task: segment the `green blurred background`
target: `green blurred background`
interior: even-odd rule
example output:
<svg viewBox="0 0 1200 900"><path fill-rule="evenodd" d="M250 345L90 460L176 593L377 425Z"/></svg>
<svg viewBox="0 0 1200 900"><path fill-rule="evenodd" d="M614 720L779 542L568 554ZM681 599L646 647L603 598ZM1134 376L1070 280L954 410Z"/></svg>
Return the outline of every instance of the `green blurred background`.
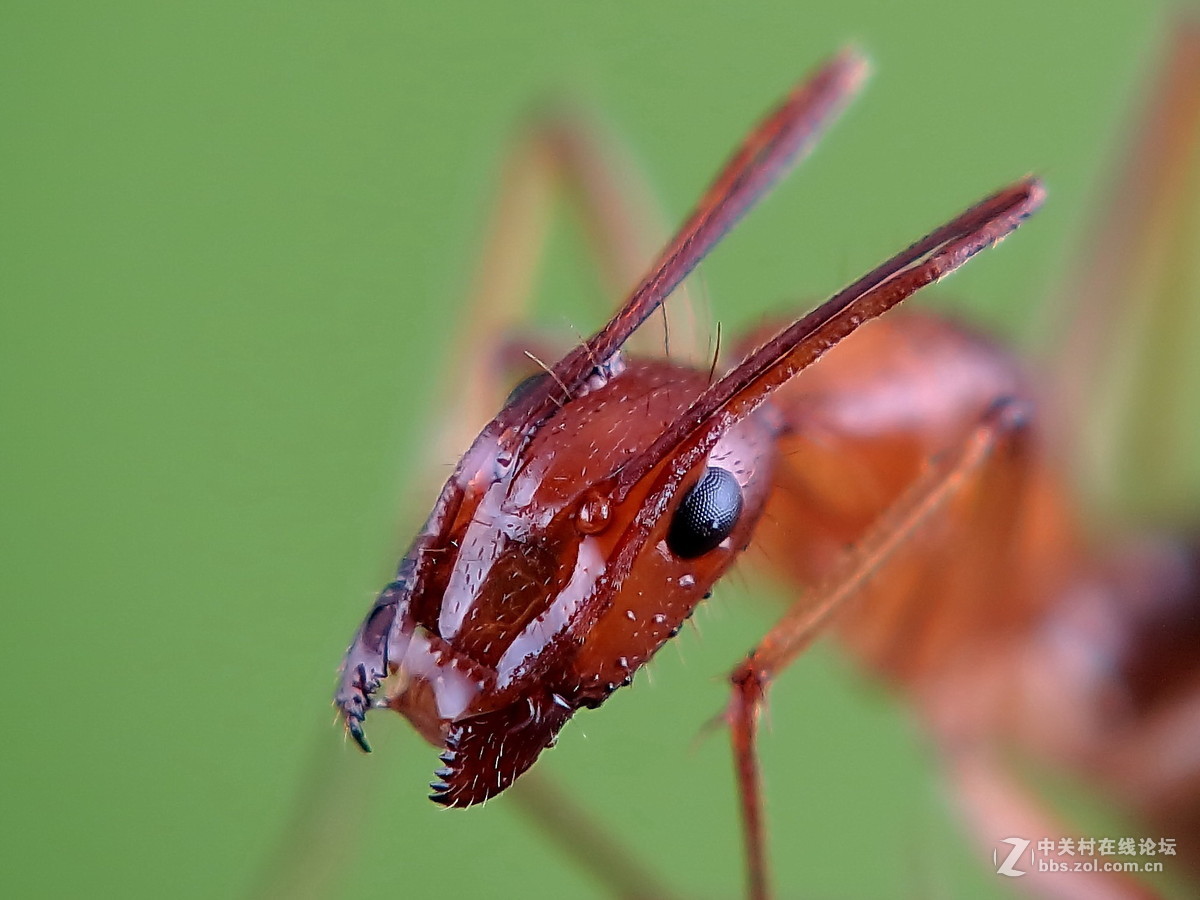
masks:
<svg viewBox="0 0 1200 900"><path fill-rule="evenodd" d="M443 812L424 799L436 755L393 716L372 725L377 754L358 760L333 726L328 700L340 652L424 511L408 499L434 416L429 388L447 355L502 148L521 114L540 96L571 95L605 112L635 148L674 219L682 215L747 126L818 60L850 41L870 51L876 72L868 91L810 160L700 270L726 334L830 291L993 188L1031 170L1045 175L1050 205L1002 250L980 257L933 298L1017 342L1036 334L1046 296L1078 239L1124 111L1162 29L1163 4L1134 1L897 2L400 4L379 2L73 4L8 0L0 9L3 186L2 346L5 741L0 892L9 897L225 897L245 895L276 848L306 789L332 760L369 769L372 797L348 789L326 846L339 846L333 896L588 897L598 890L548 849L503 798L473 812ZM986 897L1005 888L960 834L921 737L881 688L864 682L832 649L822 647L778 683L764 745L777 876L783 897ZM768 625L772 611L749 578L733 575L680 640L602 711L581 714L544 762L692 896L736 897L742 869L725 738L695 736L724 700L721 676ZM539 298L544 320L568 333L594 329L609 302L592 287L577 239L558 237Z"/></svg>

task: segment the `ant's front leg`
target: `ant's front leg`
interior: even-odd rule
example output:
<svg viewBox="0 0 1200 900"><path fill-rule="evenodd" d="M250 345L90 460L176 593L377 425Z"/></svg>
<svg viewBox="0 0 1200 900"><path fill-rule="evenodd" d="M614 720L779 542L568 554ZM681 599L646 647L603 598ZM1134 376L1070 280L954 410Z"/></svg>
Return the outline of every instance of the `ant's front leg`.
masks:
<svg viewBox="0 0 1200 900"><path fill-rule="evenodd" d="M1195 424L1200 407L1194 387L1199 376L1196 348L1200 335L1200 117L1200 18L1180 12L1167 22L1166 42L1147 91L1139 96L1125 145L1072 268L1070 278L1050 309L1058 318L1046 344L1050 399L1061 444L1076 455L1084 470L1082 479L1092 496L1141 518L1193 527L1200 487L1194 462L1200 443Z"/></svg>
<svg viewBox="0 0 1200 900"><path fill-rule="evenodd" d="M970 487L984 488L995 474L1019 482L1026 460L1028 413L1025 401L1004 398L993 405L959 444L935 459L913 485L896 499L857 542L836 561L814 594L793 605L731 675L732 695L727 710L743 821L749 898L764 900L770 895L760 772L756 747L757 727L769 683L818 637L833 618L896 553L910 545L929 522L947 512L947 507ZM1008 492L1000 493L994 483L989 486L997 503L989 519L1000 533L1010 531L1022 492L1014 482ZM1003 545L992 550L1003 555Z"/></svg>

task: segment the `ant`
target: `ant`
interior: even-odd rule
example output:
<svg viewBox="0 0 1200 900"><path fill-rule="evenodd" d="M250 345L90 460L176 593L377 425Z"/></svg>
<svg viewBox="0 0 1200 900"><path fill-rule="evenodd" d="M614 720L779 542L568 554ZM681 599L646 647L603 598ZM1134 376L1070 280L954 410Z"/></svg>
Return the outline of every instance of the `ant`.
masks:
<svg viewBox="0 0 1200 900"><path fill-rule="evenodd" d="M754 336L737 362L722 373L624 352L625 343L712 248L812 144L863 82L867 64L846 52L819 69L752 131L628 299L601 329L556 361L520 382L463 455L398 569L372 606L347 651L334 703L350 736L368 751L364 722L371 709L399 711L441 754L430 799L449 808L483 803L521 778L577 711L600 706L669 640L735 560L752 548L804 592L733 672L727 710L745 841L748 897L770 896L756 732L770 682L834 621L861 660L908 693L935 735L976 832L992 842L1001 826L1030 834L1055 833L1053 815L1031 798L991 749L1000 733L1129 789L1131 807L1185 836L1198 833L1193 795L1165 797L1163 785L1120 780L1138 756L1186 746L1194 735L1167 690L1195 677L1197 561L1190 549L1170 542L1129 542L1097 548L1089 541L1035 411L1039 397L1010 357L972 333L928 314L884 313L1009 235L1043 202L1041 183L1028 177L987 197L784 328ZM1050 677L1069 702L1123 695L1125 731L1109 730L1112 746L1083 757L1079 722L1051 722L1024 694L1007 705L999 688ZM551 132L547 145L585 193L591 185L598 232L619 257L622 237L592 152L569 130ZM1064 646L1039 646L1051 625L1059 637L1098 618L1124 630L1106 672L1071 670ZM487 405L487 371L517 351L514 343L495 340L466 367L476 387L460 401L467 420ZM516 300L484 293L472 325L482 344L512 315ZM1173 58L1194 65L1200 35L1190 31ZM1137 895L1141 884L1099 875L1115 894ZM1152 741L1140 727L1153 716L1159 728ZM1183 621L1166 640L1159 628Z"/></svg>

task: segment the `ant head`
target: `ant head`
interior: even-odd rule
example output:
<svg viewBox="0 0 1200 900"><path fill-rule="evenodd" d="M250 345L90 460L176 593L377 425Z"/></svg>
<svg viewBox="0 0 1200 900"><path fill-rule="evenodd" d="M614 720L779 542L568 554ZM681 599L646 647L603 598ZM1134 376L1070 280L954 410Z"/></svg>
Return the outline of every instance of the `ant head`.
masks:
<svg viewBox="0 0 1200 900"><path fill-rule="evenodd" d="M455 509L410 557L413 576L393 619L407 623L389 647L384 703L407 716L428 739L447 747L433 798L449 805L469 805L497 793L530 764L577 708L597 706L670 638L747 542L770 486L772 435L764 416L753 416L731 429L702 457L681 466L670 452L628 487L618 477L628 462L642 457L708 387L705 375L664 361L624 360L615 363L530 432L516 454L485 459L474 450L451 483L463 488Z"/></svg>

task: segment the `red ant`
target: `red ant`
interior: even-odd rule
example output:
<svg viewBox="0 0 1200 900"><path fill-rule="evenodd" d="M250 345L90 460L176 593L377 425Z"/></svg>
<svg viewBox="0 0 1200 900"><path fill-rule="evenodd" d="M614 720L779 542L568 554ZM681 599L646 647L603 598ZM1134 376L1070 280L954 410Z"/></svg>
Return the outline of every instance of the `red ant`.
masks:
<svg viewBox="0 0 1200 900"><path fill-rule="evenodd" d="M844 53L800 86L750 134L628 300L598 333L520 384L463 455L391 582L378 597L347 652L335 701L349 733L367 751L363 720L372 708L396 709L442 753L431 800L452 808L474 805L505 790L529 768L577 710L599 706L671 638L737 557L753 544L805 592L734 672L728 710L744 829L750 897L770 894L755 734L767 686L838 615L850 645L874 668L908 691L929 721L978 830L992 840L1000 823L1039 835L1052 820L981 746L1002 728L1042 745L1050 740L997 698L999 682L1043 673L1060 681L1072 675L1053 651L1026 653L1051 620L1071 628L1075 616L1097 610L1123 625L1130 642L1118 662L1138 717L1162 701L1154 679L1180 684L1195 658L1172 639L1159 654L1137 642L1142 630L1196 605L1196 563L1171 545L1090 546L1034 417L1034 393L1012 360L981 339L931 315L893 314L841 345L851 333L1008 235L1041 204L1042 188L1030 177L989 196L775 334L763 334L726 374L623 353L623 344L831 121L864 79L865 63ZM603 180L565 132L556 147L581 184ZM495 296L479 307L474 330L485 337L509 310ZM1176 817L1164 801L1142 805L1184 834L1200 832L1194 819ZM600 232L621 243L603 196L595 205ZM1085 680L1066 684L1070 699L1112 687ZM1195 735L1167 721L1158 748ZM484 367L512 348L474 357ZM1102 752L1087 764L1107 776Z"/></svg>

